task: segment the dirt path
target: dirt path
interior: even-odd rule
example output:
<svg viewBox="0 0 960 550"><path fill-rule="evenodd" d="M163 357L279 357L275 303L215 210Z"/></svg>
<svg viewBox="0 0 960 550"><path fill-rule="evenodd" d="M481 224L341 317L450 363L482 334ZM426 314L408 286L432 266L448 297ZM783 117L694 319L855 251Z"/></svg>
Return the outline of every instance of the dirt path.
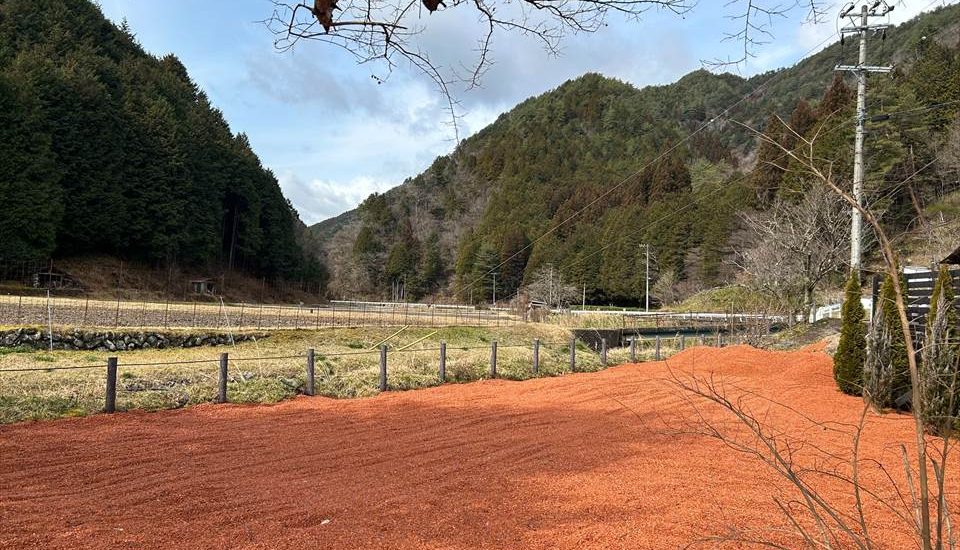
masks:
<svg viewBox="0 0 960 550"><path fill-rule="evenodd" d="M603 372L521 382L490 381L385 395L350 402L308 397L270 407L208 406L153 414L131 413L0 427L0 548L26 548L674 548L704 537L742 530L784 526L770 498L775 494L791 495L765 467L704 437L671 433L666 427L689 424L690 410L679 391L665 380L669 372L665 362L617 367ZM855 422L860 410L860 400L842 396L833 388L828 357L813 350L778 354L741 347L721 349L693 348L669 361L675 371L715 372L729 382L753 388L818 419ZM870 417L863 454L897 469L896 443L911 441L908 417ZM799 431L804 422L779 408L769 418L779 426ZM849 439L830 433L809 435L828 448L849 448ZM906 544L899 525L889 521L884 537L893 549ZM824 493L839 497L840 488L827 482Z"/></svg>

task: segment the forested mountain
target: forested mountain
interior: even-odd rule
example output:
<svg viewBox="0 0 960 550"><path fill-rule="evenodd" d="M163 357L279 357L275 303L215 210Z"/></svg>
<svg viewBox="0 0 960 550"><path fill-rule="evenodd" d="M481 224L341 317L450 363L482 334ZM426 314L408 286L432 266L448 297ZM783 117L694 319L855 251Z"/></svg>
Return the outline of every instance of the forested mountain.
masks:
<svg viewBox="0 0 960 550"><path fill-rule="evenodd" d="M528 99L436 161L428 170L386 193L371 195L358 209L312 228L322 239L331 272L332 294L386 296L396 282L405 282L408 298L443 293L476 302L490 299L495 274L499 297L509 296L546 264L553 265L568 282L585 287L589 302L622 303L638 302L643 294L643 243L650 243L659 271L693 288L729 281L734 272L727 261L741 236L739 211L757 210L804 189L803 177L777 167L777 150L763 146L743 124L764 130L792 148L799 141L779 123L778 114L799 134L818 135L817 156L845 177L851 167L854 103L852 78L835 78L834 64L856 58L853 46L836 44L794 66L749 78L696 70L673 84L640 88L595 74L586 74L538 97ZM895 62L897 69L892 75L871 77L870 114L902 113L870 123L868 193L889 224L907 225L911 190L921 199L954 185L930 171L913 177L911 186L898 185L905 176L935 157L939 137L957 117L960 95L960 57L957 50L960 7L954 6L931 12L887 32L885 40L876 40L871 60ZM684 139L706 122L706 129Z"/></svg>
<svg viewBox="0 0 960 550"><path fill-rule="evenodd" d="M290 203L285 199L273 174L262 166L244 134L234 135L222 115L190 78L181 62L171 54L158 59L145 52L125 24L117 29L90 0L0 0L0 198L0 259L8 262L93 253L109 254L162 266L174 265L237 269L262 276L317 281L323 273L315 256L305 254L300 240L303 227Z"/></svg>

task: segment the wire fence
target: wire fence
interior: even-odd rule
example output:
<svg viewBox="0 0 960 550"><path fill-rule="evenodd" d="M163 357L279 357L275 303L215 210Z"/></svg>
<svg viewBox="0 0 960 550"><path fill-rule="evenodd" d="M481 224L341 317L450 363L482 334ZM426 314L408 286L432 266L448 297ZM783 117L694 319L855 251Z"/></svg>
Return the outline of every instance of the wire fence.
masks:
<svg viewBox="0 0 960 550"><path fill-rule="evenodd" d="M119 357L109 357L106 363L1 369L3 407L34 406L39 394L57 400L59 395L84 395L83 413L102 411L110 413L122 410L174 408L197 403L253 403L272 402L298 395L340 397L370 396L381 392L429 387L446 383L498 378L516 380L604 369L611 365L661 360L692 345L722 347L742 340L719 332L714 335L633 337L609 346L604 339L597 351L575 338L565 342L532 341L526 344L489 342L482 345L449 345L445 342L415 349L391 348L386 344L363 350L320 352L312 348L301 353L231 357L227 352L214 357L189 360L123 363ZM0 420L13 421L31 417L29 412L9 410L0 415ZM77 371L84 372L81 378L66 374Z"/></svg>
<svg viewBox="0 0 960 550"><path fill-rule="evenodd" d="M109 300L50 294L42 296L0 295L0 325L30 326L34 325L67 326L79 328L197 328L221 330L316 329L327 327L392 327L409 326L432 327L457 326L499 327L517 323L520 319L509 310L456 305L388 302L333 302L325 304L287 304L237 303L198 301L189 302L134 300L120 298Z"/></svg>

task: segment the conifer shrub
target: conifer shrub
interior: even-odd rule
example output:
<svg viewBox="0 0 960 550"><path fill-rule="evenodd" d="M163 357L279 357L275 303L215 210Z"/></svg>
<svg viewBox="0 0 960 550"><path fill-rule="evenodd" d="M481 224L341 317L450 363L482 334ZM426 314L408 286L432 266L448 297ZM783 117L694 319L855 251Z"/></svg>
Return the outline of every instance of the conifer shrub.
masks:
<svg viewBox="0 0 960 550"><path fill-rule="evenodd" d="M851 395L860 395L862 391L864 366L866 361L867 349L867 328L865 322L866 314L862 306L860 298L860 281L857 273L852 273L847 283L844 302L841 310L842 326L839 344L834 357L834 377L840 390L844 393Z"/></svg>
<svg viewBox="0 0 960 550"><path fill-rule="evenodd" d="M955 298L955 293L949 271L944 266L940 272L935 284L927 321L927 329L924 342L920 372L921 393L923 401L919 411L928 430L941 435L948 435L956 426L956 421L960 411L960 391L958 391L960 370L960 326L957 312L953 305Z"/></svg>

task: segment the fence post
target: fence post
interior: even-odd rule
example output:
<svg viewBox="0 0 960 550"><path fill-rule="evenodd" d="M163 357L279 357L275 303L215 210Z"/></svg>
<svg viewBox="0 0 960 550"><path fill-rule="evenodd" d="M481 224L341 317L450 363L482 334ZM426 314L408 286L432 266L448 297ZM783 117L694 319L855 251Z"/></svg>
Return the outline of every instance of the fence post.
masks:
<svg viewBox="0 0 960 550"><path fill-rule="evenodd" d="M379 385L380 392L386 392L388 387L387 382L387 345L383 343L380 347L380 362Z"/></svg>
<svg viewBox="0 0 960 550"><path fill-rule="evenodd" d="M637 337L635 336L630 339L630 359L631 363L636 363L637 359Z"/></svg>
<svg viewBox="0 0 960 550"><path fill-rule="evenodd" d="M679 350L682 351L685 349L685 334L681 334L680 337L679 346Z"/></svg>
<svg viewBox="0 0 960 550"><path fill-rule="evenodd" d="M570 366L570 372L576 372L576 339L575 337L571 339L570 348L570 360L569 358Z"/></svg>
<svg viewBox="0 0 960 550"><path fill-rule="evenodd" d="M439 374L439 379L441 383L445 383L446 377L446 342L441 340L440 345L440 351Z"/></svg>
<svg viewBox="0 0 960 550"><path fill-rule="evenodd" d="M220 403L227 403L227 374L229 358L228 357L228 353L225 352L220 354L219 365L218 395L217 402Z"/></svg>
<svg viewBox="0 0 960 550"><path fill-rule="evenodd" d="M602 367L607 368L607 342L605 338L601 338L601 363Z"/></svg>
<svg viewBox="0 0 960 550"><path fill-rule="evenodd" d="M497 378L497 341L495 340L491 342L491 357L490 374L491 378Z"/></svg>
<svg viewBox="0 0 960 550"><path fill-rule="evenodd" d="M705 336L702 332L699 336L699 340L700 346L704 346L705 344Z"/></svg>
<svg viewBox="0 0 960 550"><path fill-rule="evenodd" d="M315 349L311 348L307 350L307 372L306 387L305 394L311 396L315 395Z"/></svg>
<svg viewBox="0 0 960 550"><path fill-rule="evenodd" d="M114 413L116 409L116 393L117 371L117 357L109 357L107 360L107 374L106 385L105 406L104 411L107 413Z"/></svg>
<svg viewBox="0 0 960 550"><path fill-rule="evenodd" d="M655 338L655 360L660 362L661 358L661 335L657 334Z"/></svg>
<svg viewBox="0 0 960 550"><path fill-rule="evenodd" d="M716 347L718 348L722 347L722 343L721 332L718 330L716 334Z"/></svg>
<svg viewBox="0 0 960 550"><path fill-rule="evenodd" d="M534 340L533 359L533 374L538 375L539 371L539 367L540 359L539 355L540 345L540 339L538 338Z"/></svg>

